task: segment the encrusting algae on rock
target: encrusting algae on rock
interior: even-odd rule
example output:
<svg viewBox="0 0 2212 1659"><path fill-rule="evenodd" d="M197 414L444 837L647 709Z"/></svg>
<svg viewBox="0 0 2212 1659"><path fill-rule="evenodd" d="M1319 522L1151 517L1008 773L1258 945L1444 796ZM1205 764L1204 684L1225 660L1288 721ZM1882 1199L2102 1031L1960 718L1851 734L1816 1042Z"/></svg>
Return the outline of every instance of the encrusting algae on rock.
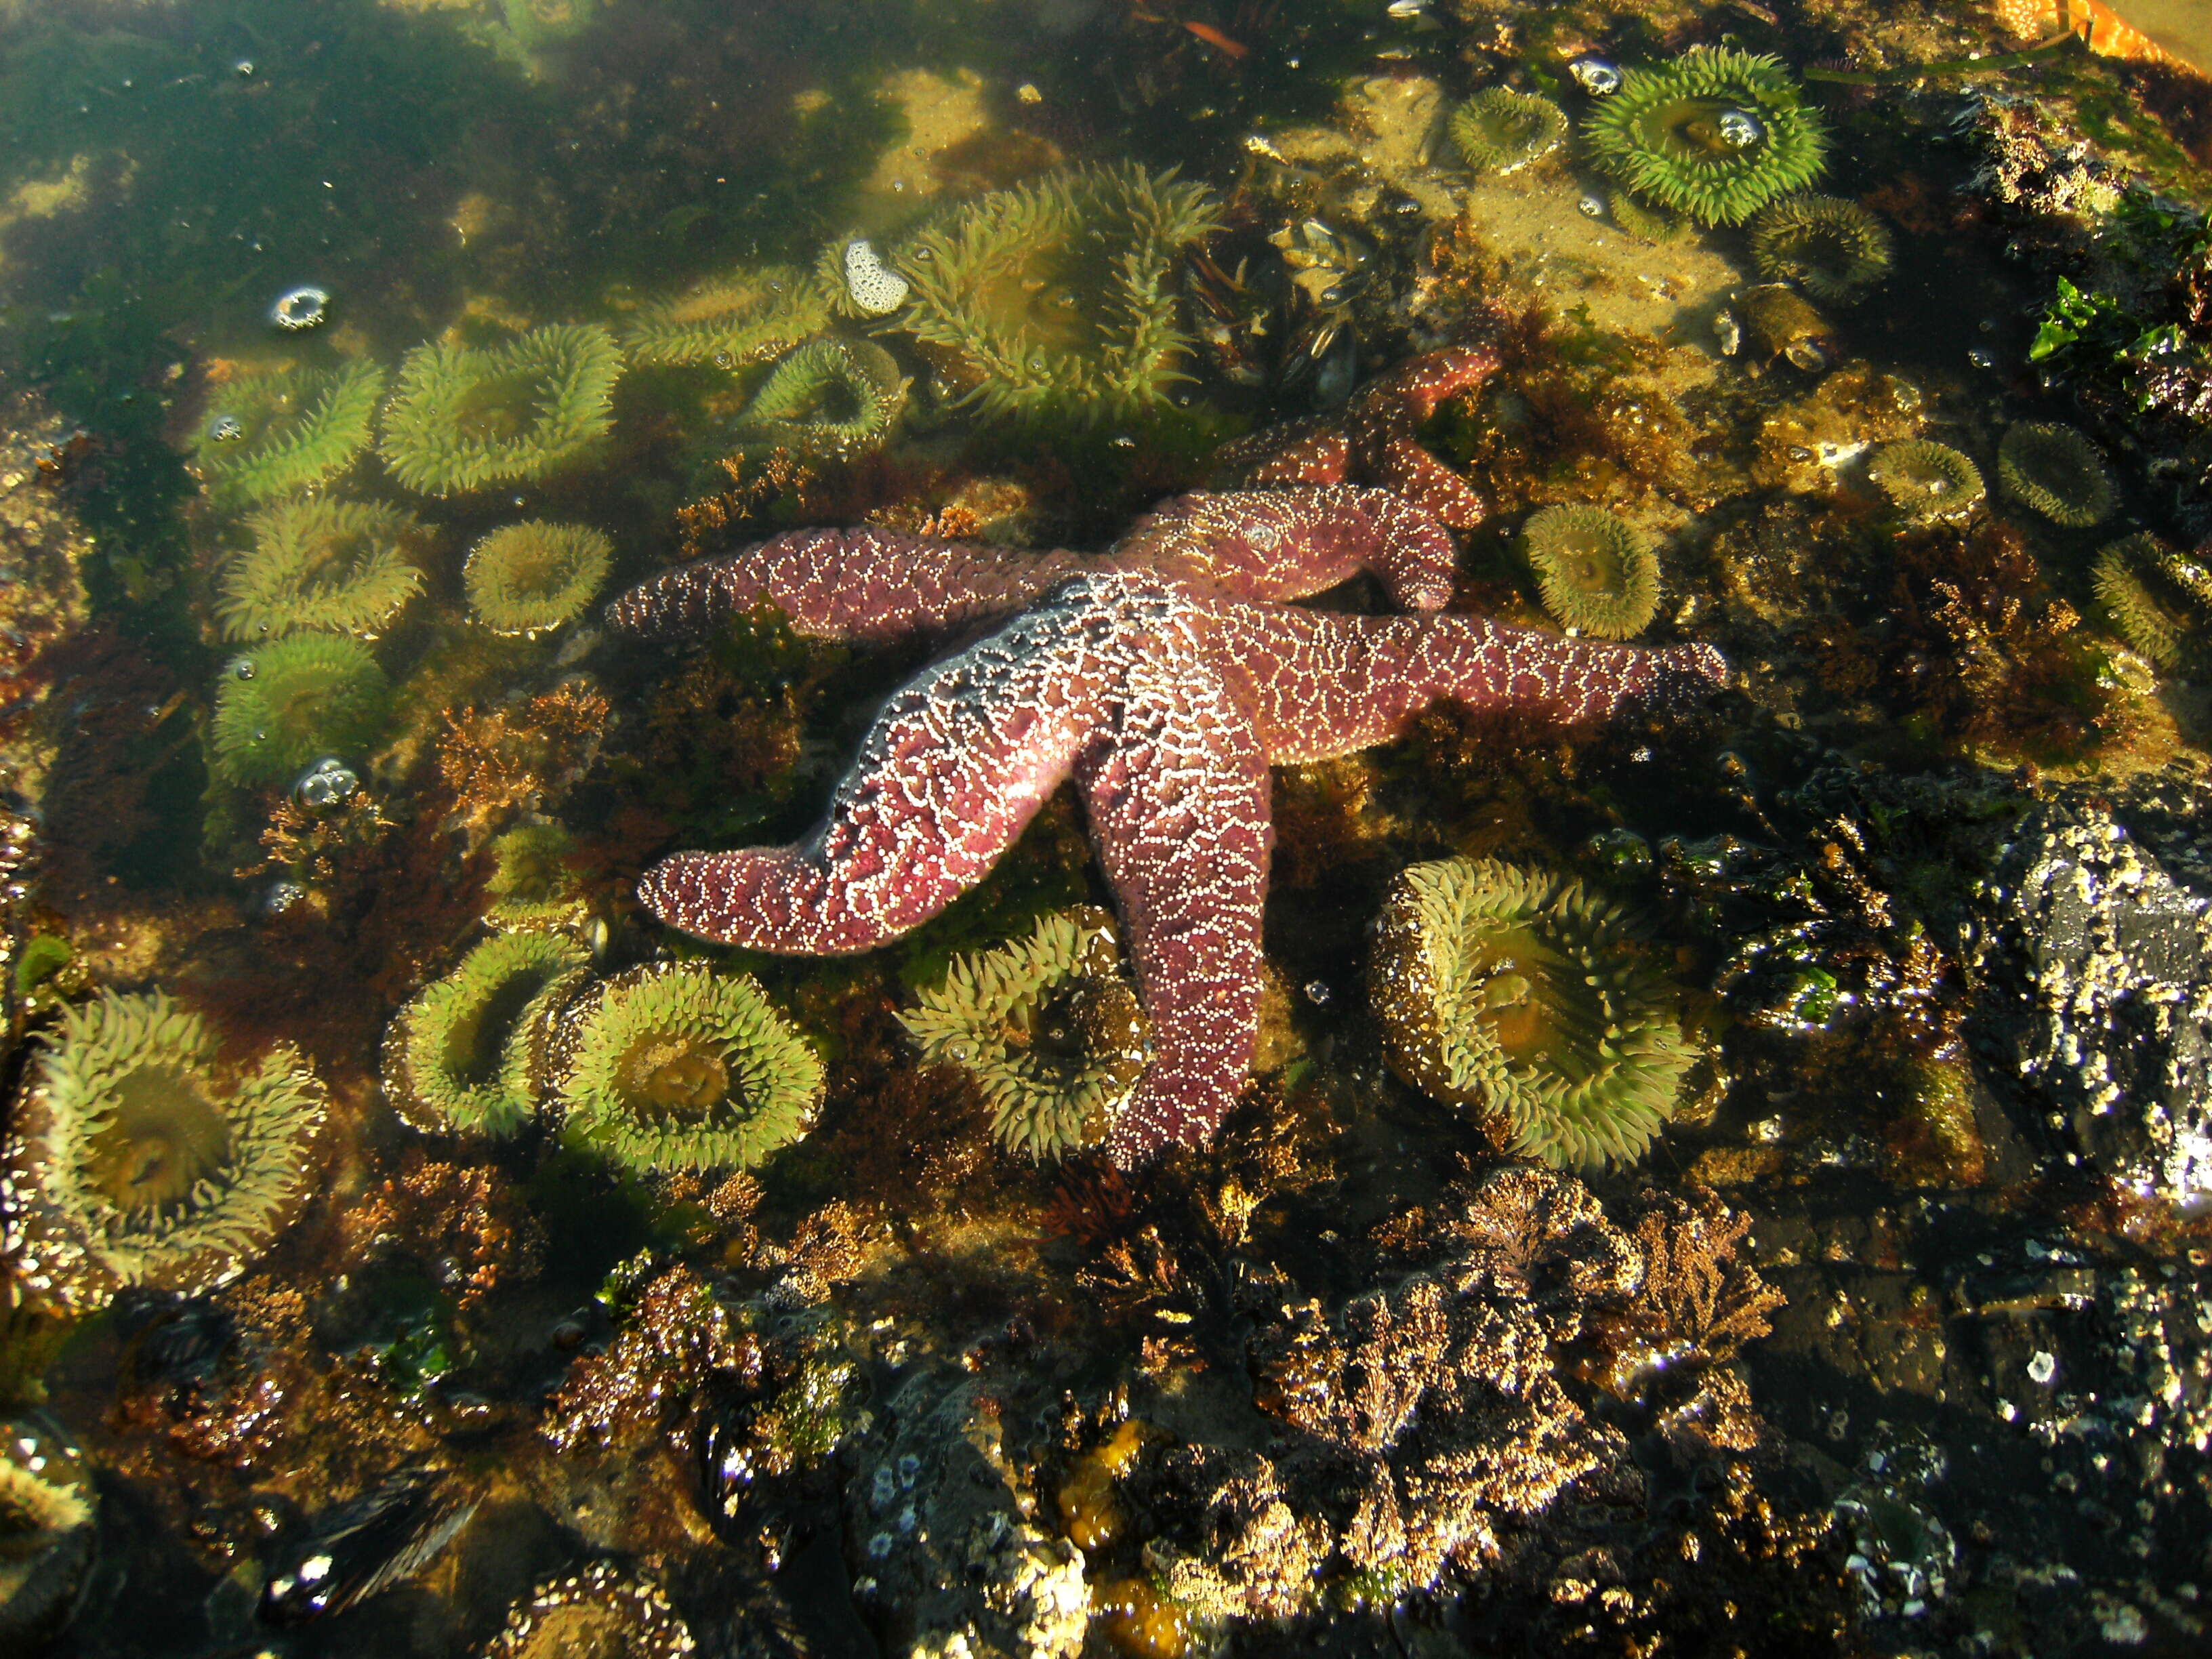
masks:
<svg viewBox="0 0 2212 1659"><path fill-rule="evenodd" d="M281 1045L250 1065L229 1062L205 1021L158 992L128 996L111 992L63 1012L59 1028L40 1056L8 1144L0 1196L7 1203L23 1282L74 1309L94 1310L123 1286L143 1285L198 1294L233 1278L285 1227L306 1195L326 1095L296 1050Z"/></svg>
<svg viewBox="0 0 2212 1659"><path fill-rule="evenodd" d="M1376 923L1369 991L1393 1069L1427 1094L1481 1112L1513 1151L1565 1168L1636 1162L1671 1115L1686 1075L1701 1056L1683 1034L1674 989L1650 963L1623 913L1572 879L1489 860L1461 858L1410 866L1395 881Z"/></svg>

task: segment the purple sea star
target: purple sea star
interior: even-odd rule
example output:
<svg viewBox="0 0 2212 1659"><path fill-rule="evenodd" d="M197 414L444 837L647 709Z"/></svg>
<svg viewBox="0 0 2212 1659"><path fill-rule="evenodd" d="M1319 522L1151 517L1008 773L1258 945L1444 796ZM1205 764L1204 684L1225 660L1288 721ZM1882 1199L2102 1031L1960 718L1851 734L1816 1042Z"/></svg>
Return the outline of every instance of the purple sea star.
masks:
<svg viewBox="0 0 2212 1659"><path fill-rule="evenodd" d="M782 953L828 954L867 950L921 924L983 876L1058 787L1073 775L1084 797L1101 864L1120 908L1152 1036L1152 1058L1107 1141L1110 1157L1131 1166L1170 1143L1201 1144L1236 1099L1255 1048L1261 975L1261 917L1271 842L1268 766L1346 753L1392 739L1437 698L1589 721L1670 684L1717 684L1726 666L1711 647L1645 648L1553 636L1465 616L1359 617L1284 605L1369 562L1410 600L1441 599L1443 530L1409 504L1344 488L1178 499L1098 562L1060 553L1021 556L869 530L800 532L669 572L615 601L610 617L631 630L657 635L699 629L764 599L782 606L799 632L860 639L981 622L1051 591L966 649L929 667L887 702L815 832L792 847L676 854L648 871L639 889L645 907L672 926L711 939Z"/></svg>

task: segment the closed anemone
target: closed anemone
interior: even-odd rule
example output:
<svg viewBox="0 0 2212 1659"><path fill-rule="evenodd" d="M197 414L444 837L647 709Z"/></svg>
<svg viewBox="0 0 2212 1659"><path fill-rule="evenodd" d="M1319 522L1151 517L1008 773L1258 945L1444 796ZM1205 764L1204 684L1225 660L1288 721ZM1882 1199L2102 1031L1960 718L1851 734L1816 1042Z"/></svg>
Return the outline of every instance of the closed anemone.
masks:
<svg viewBox="0 0 2212 1659"><path fill-rule="evenodd" d="M389 681L366 647L355 638L301 632L271 642L234 659L221 672L210 730L216 769L234 781L254 786L289 782L308 763L327 754L356 754L379 735L389 708Z"/></svg>
<svg viewBox="0 0 2212 1659"><path fill-rule="evenodd" d="M750 976L725 975L695 962L648 965L608 980L565 1016L558 1063L568 1138L635 1171L750 1168L812 1128L825 1081L822 1062L811 1046L783 1020Z"/></svg>
<svg viewBox="0 0 2212 1659"><path fill-rule="evenodd" d="M429 495L461 493L542 477L580 453L611 428L611 393L623 366L620 349L605 327L595 325L541 326L502 346L477 349L433 343L416 347L401 362L396 388L384 411L379 452L388 471L405 487Z"/></svg>
<svg viewBox="0 0 2212 1659"><path fill-rule="evenodd" d="M1182 251L1219 227L1219 206L1206 186L1128 165L1059 173L965 203L917 237L898 262L912 291L899 325L927 347L962 402L989 416L1083 423L1137 416L1160 406L1185 379L1194 343L1181 324L1174 271Z"/></svg>
<svg viewBox="0 0 2212 1659"><path fill-rule="evenodd" d="M1956 449L1929 440L1911 439L1885 444L1874 451L1867 475L1899 513L1911 520L1928 521L1964 514L1984 500L1987 490L1981 474L1971 459Z"/></svg>
<svg viewBox="0 0 2212 1659"><path fill-rule="evenodd" d="M97 1553L96 1491L78 1449L36 1419L0 1419L0 1650L13 1654L33 1654L62 1632L74 1615Z"/></svg>
<svg viewBox="0 0 2212 1659"><path fill-rule="evenodd" d="M478 541L463 567L463 585L476 619L495 632L513 635L533 635L561 626L581 614L601 586L611 562L612 544L604 534L587 526L530 521L495 531Z"/></svg>
<svg viewBox="0 0 2212 1659"><path fill-rule="evenodd" d="M729 368L772 360L816 333L830 320L832 297L813 276L795 268L777 266L735 273L696 285L683 295L641 309L623 328L623 340L633 361L641 364L717 363Z"/></svg>
<svg viewBox="0 0 2212 1659"><path fill-rule="evenodd" d="M601 1560L576 1573L544 1581L511 1610L504 1627L483 1650L483 1659L678 1659L694 1651L694 1638L656 1583L639 1574Z"/></svg>
<svg viewBox="0 0 2212 1659"><path fill-rule="evenodd" d="M804 455L843 458L880 448L905 410L909 384L888 351L872 342L826 337L808 342L777 363L739 418L739 431L750 439L787 447Z"/></svg>
<svg viewBox="0 0 2212 1659"><path fill-rule="evenodd" d="M956 957L941 985L919 994L916 1006L899 1016L927 1061L957 1066L973 1077L993 1112L994 1135L1008 1149L1038 1161L1066 1158L1103 1141L1134 1086L1146 1057L1146 1026L1136 997L1122 974L1111 930L1101 911L1047 915L1029 936L992 951Z"/></svg>
<svg viewBox="0 0 2212 1659"><path fill-rule="evenodd" d="M1583 125L1583 139L1594 160L1644 198L1707 224L1741 224L1769 201L1812 184L1824 168L1828 140L1821 120L1801 101L1799 89L1775 58L1700 46L1663 64L1627 69L1620 89L1595 105Z"/></svg>
<svg viewBox="0 0 2212 1659"><path fill-rule="evenodd" d="M1607 206L1616 226L1626 234L1653 245L1669 243L1681 237L1687 222L1679 216L1647 206L1626 191L1615 190L1607 196Z"/></svg>
<svg viewBox="0 0 2212 1659"><path fill-rule="evenodd" d="M1571 878L1487 860L1461 858L1411 866L1394 883L1377 924L1369 989L1391 1066L1409 1083L1439 1099L1475 1109L1511 1151L1566 1168L1635 1162L1672 1114L1684 1077L1699 1056L1683 1036L1674 988L1651 963L1622 912Z"/></svg>
<svg viewBox="0 0 2212 1659"><path fill-rule="evenodd" d="M1498 85L1484 89L1455 106L1449 121L1451 137L1468 167L1477 173L1511 173L1528 166L1557 149L1565 137L1568 122L1558 106L1541 97Z"/></svg>
<svg viewBox="0 0 2212 1659"><path fill-rule="evenodd" d="M1623 640L1641 632L1656 615L1659 597L1659 567L1656 555L1642 536L1614 514L1590 506L1555 506L1534 514L1523 529L1523 547L1548 611L1565 626L1596 637Z"/></svg>
<svg viewBox="0 0 2212 1659"><path fill-rule="evenodd" d="M194 448L194 461L210 493L227 504L250 503L326 482L347 467L368 444L386 381L384 370L372 364L356 364L331 373L267 372L240 374L213 389Z"/></svg>
<svg viewBox="0 0 2212 1659"><path fill-rule="evenodd" d="M2020 422L2008 428L1999 446L1999 478L2008 496L2057 524L2069 528L2087 528L2108 517L2116 501L2113 483L2100 453L2083 434L2071 426L2054 422Z"/></svg>
<svg viewBox="0 0 2212 1659"><path fill-rule="evenodd" d="M426 987L396 1017L385 1041L383 1079L386 1095L404 1120L424 1132L471 1133L497 1138L516 1133L535 1110L548 1079L556 1019L585 980L589 957L580 945L559 934L520 932L500 934L475 946L452 973Z"/></svg>
<svg viewBox="0 0 2212 1659"><path fill-rule="evenodd" d="M308 1184L311 1142L325 1118L325 1093L295 1049L283 1045L252 1064L229 1064L205 1022L158 992L129 996L109 993L63 1013L61 1026L38 1060L10 1145L4 1196L27 1235L16 1267L24 1281L78 1309L97 1308L119 1286L144 1285L196 1293L228 1280L289 1223Z"/></svg>
<svg viewBox="0 0 2212 1659"><path fill-rule="evenodd" d="M1888 273L1893 257L1890 236L1879 218L1855 201L1807 192L1774 202L1759 211L1750 229L1751 251L1759 270L1771 281L1793 281L1815 298L1833 302L1847 301Z"/></svg>
<svg viewBox="0 0 2212 1659"><path fill-rule="evenodd" d="M420 573L402 556L402 541L417 526L411 514L387 506L309 497L280 504L254 514L246 523L252 545L230 561L220 579L216 612L228 638L239 641L267 639L300 629L374 635L422 586Z"/></svg>
<svg viewBox="0 0 2212 1659"><path fill-rule="evenodd" d="M2204 621L2205 605L2185 583L2174 580L2178 557L2153 535L2141 533L2112 543L2100 550L2094 566L2094 587L2101 609L2115 630L2148 660L2160 667L2173 666Z"/></svg>
<svg viewBox="0 0 2212 1659"><path fill-rule="evenodd" d="M568 861L577 847L574 836L558 823L520 825L498 837L491 846L495 867L486 884L486 894L493 902L484 918L493 926L503 929L549 927L577 922L584 915L581 878Z"/></svg>

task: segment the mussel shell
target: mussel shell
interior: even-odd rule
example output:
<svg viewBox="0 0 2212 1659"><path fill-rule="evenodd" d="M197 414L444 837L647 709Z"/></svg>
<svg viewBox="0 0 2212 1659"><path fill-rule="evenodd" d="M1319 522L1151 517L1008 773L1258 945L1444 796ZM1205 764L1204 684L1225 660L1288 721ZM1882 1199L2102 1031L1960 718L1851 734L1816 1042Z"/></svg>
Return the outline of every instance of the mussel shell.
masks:
<svg viewBox="0 0 2212 1659"><path fill-rule="evenodd" d="M283 1546L272 1559L258 1600L258 1616L267 1625L295 1625L356 1605L410 1577L435 1558L474 1513L477 1501L463 1501L436 1471L415 1468L398 1471L368 1495L316 1518L306 1535Z"/></svg>

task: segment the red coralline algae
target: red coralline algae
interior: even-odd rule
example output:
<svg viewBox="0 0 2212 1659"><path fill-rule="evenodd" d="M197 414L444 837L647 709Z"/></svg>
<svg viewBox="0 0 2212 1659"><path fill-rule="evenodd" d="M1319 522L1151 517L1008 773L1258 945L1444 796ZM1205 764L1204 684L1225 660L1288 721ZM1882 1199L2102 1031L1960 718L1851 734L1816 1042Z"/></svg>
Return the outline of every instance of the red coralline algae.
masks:
<svg viewBox="0 0 2212 1659"><path fill-rule="evenodd" d="M649 870L639 889L646 908L681 930L750 948L804 955L866 951L919 926L981 878L1060 784L1073 776L1084 796L1098 855L1121 913L1153 1042L1153 1057L1107 1145L1125 1167L1172 1143L1202 1144L1236 1099L1255 1052L1262 976L1261 919L1272 838L1268 765L1336 756L1391 739L1438 698L1578 721L1602 717L1632 697L1720 680L1725 665L1709 647L1654 650L1541 635L1467 617L1368 617L1305 611L1267 601L1352 562L1380 565L1383 556L1352 537L1289 541L1291 575L1269 581L1239 531L1238 508L1261 497L1184 498L1140 527L1148 568L1081 574L960 653L933 665L888 701L814 834L790 847L678 854ZM701 593L775 592L802 607L794 627L868 639L975 616L981 587L940 544L868 530L808 532L805 583L782 586L792 538L758 549L766 574L746 569L746 556L672 573L618 602L617 618L647 634L692 627L738 603ZM1190 556L1164 527L1176 519L1213 526L1200 547L1237 546L1239 556L1213 562L1209 582L1170 580L1161 569Z"/></svg>

